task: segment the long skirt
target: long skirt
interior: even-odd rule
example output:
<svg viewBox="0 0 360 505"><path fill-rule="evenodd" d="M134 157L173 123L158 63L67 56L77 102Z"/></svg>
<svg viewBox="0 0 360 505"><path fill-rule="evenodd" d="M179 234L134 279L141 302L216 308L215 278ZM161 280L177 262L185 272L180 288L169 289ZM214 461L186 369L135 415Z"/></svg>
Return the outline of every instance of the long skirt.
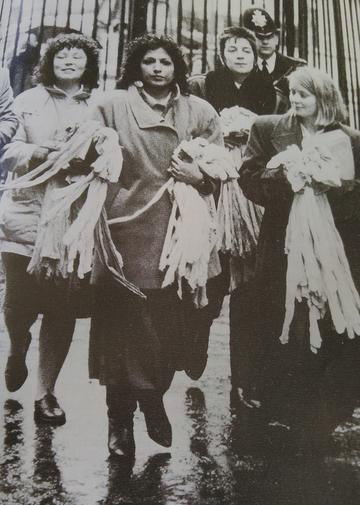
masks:
<svg viewBox="0 0 360 505"><path fill-rule="evenodd" d="M201 352L207 352L207 347L198 346L199 334L203 339L204 332L208 335L214 314L212 306L202 309L196 309L193 305L190 294L184 292L182 301L178 296L174 286L163 289L143 290L146 300L140 298L122 288L109 283L96 285L95 292L95 309L91 324L89 358L89 368L90 378L95 378L105 385L117 385L120 390L138 400L144 399L154 394L164 394L170 385L175 371L186 370Z"/></svg>

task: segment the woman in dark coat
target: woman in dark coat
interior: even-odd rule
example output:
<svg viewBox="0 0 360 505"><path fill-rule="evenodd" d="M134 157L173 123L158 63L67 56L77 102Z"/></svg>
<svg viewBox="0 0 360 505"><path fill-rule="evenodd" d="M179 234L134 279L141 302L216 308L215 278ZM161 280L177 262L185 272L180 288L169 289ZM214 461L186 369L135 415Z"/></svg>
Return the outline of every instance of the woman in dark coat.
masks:
<svg viewBox="0 0 360 505"><path fill-rule="evenodd" d="M319 323L323 344L316 355L310 350L309 333L309 310L306 302L296 302L295 313L290 329L289 344L283 345L279 342L285 311L287 257L284 251L286 230L294 192L282 171L272 178L263 178L267 163L273 156L294 144L301 147L304 137L340 129L350 138L355 166L355 178L359 178L360 164L360 133L342 124L345 116L345 111L341 95L329 76L315 69L304 67L292 73L289 77L291 109L288 114L277 116L265 116L257 119L252 128L240 175L240 184L247 197L265 208L259 240L256 272L257 332L262 340L263 354L263 366L258 368L258 386L265 410L271 420L316 438L325 433L329 433L342 421L351 416L359 392L360 362L360 337L350 340L346 334L340 336L336 333L328 313ZM357 185L326 191L336 225L342 239L356 287L360 289L360 263L359 259L360 235L359 191Z"/></svg>
<svg viewBox="0 0 360 505"><path fill-rule="evenodd" d="M201 136L211 142L222 144L222 134L216 111L205 101L188 94L185 65L179 49L171 39L148 34L131 42L119 89L106 95L96 108L94 118L117 131L124 158L121 177L110 189L106 206L113 240L124 260L124 272L128 280L139 286L147 298L143 300L118 289L101 269L95 264L95 278L97 297L96 312L92 320L90 356L90 375L106 385L109 422L109 450L112 455L129 457L134 455L133 417L138 401L144 414L149 436L158 443L166 447L171 446L171 426L164 409L163 396L169 387L176 370L188 370L189 358L193 353L193 339L203 317L210 317L207 310L193 308L189 290L184 286L182 301L177 294L177 286L161 287L164 275L159 269L159 262L167 230L172 204L167 191L146 212L127 222L121 222L122 217L131 216L145 206L168 180L170 173L175 179L191 185L203 193L210 193L214 186L205 179L196 164L174 159L174 151L182 141ZM213 257L214 274L221 272L216 253Z"/></svg>
<svg viewBox="0 0 360 505"><path fill-rule="evenodd" d="M259 70L256 65L257 53L255 36L248 30L242 27L233 26L225 29L219 38L221 67L204 75L194 76L189 79L191 92L207 100L220 113L224 109L236 106L242 107L260 115L287 111L287 100ZM252 331L253 287L254 261L250 259L244 264L237 258L231 258L232 268L235 268L241 285L230 294L230 356L232 391L231 396L233 405L237 406L238 402L250 408L258 407L258 403L252 396L252 382L253 360L256 354L256 343ZM214 298L221 307L222 300L229 288L229 257L221 256L223 275L210 283L214 293ZM242 140L242 146L246 144L245 136Z"/></svg>

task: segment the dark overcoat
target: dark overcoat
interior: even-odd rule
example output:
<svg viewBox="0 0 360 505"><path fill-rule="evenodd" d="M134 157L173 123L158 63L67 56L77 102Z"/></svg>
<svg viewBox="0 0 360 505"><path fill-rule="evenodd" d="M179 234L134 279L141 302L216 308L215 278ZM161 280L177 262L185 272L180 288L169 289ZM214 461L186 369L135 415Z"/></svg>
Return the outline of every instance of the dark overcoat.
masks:
<svg viewBox="0 0 360 505"><path fill-rule="evenodd" d="M286 114L259 117L255 122L251 131L243 165L240 171L240 186L247 197L265 208L259 239L256 272L256 284L258 309L257 328L262 340L266 365L263 379L274 388L284 387L284 394L290 402L286 384L291 376L299 382L299 373L302 381L306 375L308 380L319 386L314 394L318 399L321 391L333 389L333 394L336 390L339 397L348 395L352 400L359 384L359 337L352 341L336 334L329 317L321 322L320 329L324 342L318 356L310 352L309 339L308 310L306 303L296 303L294 319L290 329L290 344L282 347L278 340L281 332L285 311L285 301L287 258L284 250L286 230L293 194L290 186L284 178L273 179L263 178L267 162L275 155L294 143L301 148L302 133L299 121L296 117ZM343 241L356 287L360 291L360 190L357 184L353 190L333 189L327 192L337 228ZM360 177L360 133L336 122L325 130L341 129L350 137L355 164L355 179ZM333 425L338 421L339 416L334 416ZM351 410L348 402L345 410ZM287 364L282 369L280 362Z"/></svg>

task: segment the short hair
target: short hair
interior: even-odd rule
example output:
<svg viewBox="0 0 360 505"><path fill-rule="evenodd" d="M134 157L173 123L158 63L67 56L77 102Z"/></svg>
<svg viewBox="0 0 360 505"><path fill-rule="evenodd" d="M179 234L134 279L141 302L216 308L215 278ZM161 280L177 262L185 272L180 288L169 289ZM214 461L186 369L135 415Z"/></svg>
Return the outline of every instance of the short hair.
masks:
<svg viewBox="0 0 360 505"><path fill-rule="evenodd" d="M181 51L178 45L169 37L163 35L149 34L145 34L135 39L128 45L126 58L122 68L121 75L116 87L119 89L126 89L137 81L142 80L142 76L140 64L145 54L150 50L154 50L162 47L169 55L174 65L174 82L178 84L181 93L184 95L189 95L189 88L187 82L187 68Z"/></svg>
<svg viewBox="0 0 360 505"><path fill-rule="evenodd" d="M315 124L322 126L327 126L336 121L344 121L347 117L347 111L342 97L340 91L330 75L316 68L308 66L300 66L288 76L290 88L293 82L299 84L315 96L317 104L317 114Z"/></svg>
<svg viewBox="0 0 360 505"><path fill-rule="evenodd" d="M40 83L46 86L52 86L56 81L53 66L54 56L60 51L65 48L78 48L83 49L87 57L87 62L85 71L81 79L81 83L90 90L98 86L99 72L99 44L94 40L82 34L72 33L68 34L62 33L48 40L44 52L36 69L34 75L34 84Z"/></svg>
<svg viewBox="0 0 360 505"><path fill-rule="evenodd" d="M254 63L257 59L257 51L256 40L254 34L249 30L243 27L237 26L231 26L224 29L224 31L220 34L219 38L219 42L221 59L224 61L224 54L226 41L232 38L236 38L237 39L242 38L248 40L254 54Z"/></svg>

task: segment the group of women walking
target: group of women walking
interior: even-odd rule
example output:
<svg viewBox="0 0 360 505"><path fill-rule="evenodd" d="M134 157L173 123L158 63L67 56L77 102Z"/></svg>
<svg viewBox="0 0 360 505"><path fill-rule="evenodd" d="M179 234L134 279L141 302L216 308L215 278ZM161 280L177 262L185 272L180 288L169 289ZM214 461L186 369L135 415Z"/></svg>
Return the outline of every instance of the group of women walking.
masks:
<svg viewBox="0 0 360 505"><path fill-rule="evenodd" d="M88 118L116 131L124 155L120 180L109 184L105 207L112 241L123 258L124 277L143 292L143 298L118 285L95 252L90 286L85 278L77 287L67 279L46 280L26 273L33 252L46 186L6 191L1 202L1 250L6 279L4 314L11 345L5 375L8 391L17 391L27 379L26 355L31 339L30 329L39 314L43 314L39 340L38 394L35 403L35 420L61 425L66 419L54 393L55 383L69 349L77 317L91 317L89 375L105 385L109 424L108 449L113 456L133 458L135 451L133 416L138 405L143 413L149 437L166 448L172 444L172 429L162 400L176 371L184 370L190 378L199 378L206 364L207 344L212 320L218 316L224 295L229 291L229 273L234 263L226 252L219 257L215 247L208 273L208 306L195 308L189 285L183 281L181 298L176 284L162 288L164 274L158 268L173 206L167 191L160 192L169 177L195 189L201 196L218 198L218 183L202 171L196 161L175 154L180 142L202 137L212 144L225 145L219 112L237 105L256 114L244 154L238 165L239 183L246 197L264 209L256 257L237 259L237 284L230 297L230 345L232 385L240 406L262 414L262 418L303 434L328 434L354 411L360 384L360 358L359 337L350 340L346 334L337 334L328 313L319 323L323 344L316 354L311 351L307 301L297 300L287 346L279 341L284 314L287 271L285 240L293 194L285 169L266 175L269 161L290 146L302 147L304 138L339 130L349 139L356 180L360 164L360 134L344 125L345 109L339 92L329 76L309 67L300 68L289 76L291 110L282 114L289 102L258 72L255 36L244 28L230 27L220 36L221 68L204 76L187 79L187 70L178 45L165 36L145 35L131 42L116 91L99 93L92 106L90 96L98 81L98 46L84 35L60 35L49 42L36 72L37 86L18 96L14 103L20 123L17 133L2 151L1 161L13 179L35 168L63 146L65 130ZM326 191L356 286L360 288L358 279L359 221L357 184L349 184ZM74 159L74 171L83 169ZM61 184L66 185L65 176L59 174Z"/></svg>

